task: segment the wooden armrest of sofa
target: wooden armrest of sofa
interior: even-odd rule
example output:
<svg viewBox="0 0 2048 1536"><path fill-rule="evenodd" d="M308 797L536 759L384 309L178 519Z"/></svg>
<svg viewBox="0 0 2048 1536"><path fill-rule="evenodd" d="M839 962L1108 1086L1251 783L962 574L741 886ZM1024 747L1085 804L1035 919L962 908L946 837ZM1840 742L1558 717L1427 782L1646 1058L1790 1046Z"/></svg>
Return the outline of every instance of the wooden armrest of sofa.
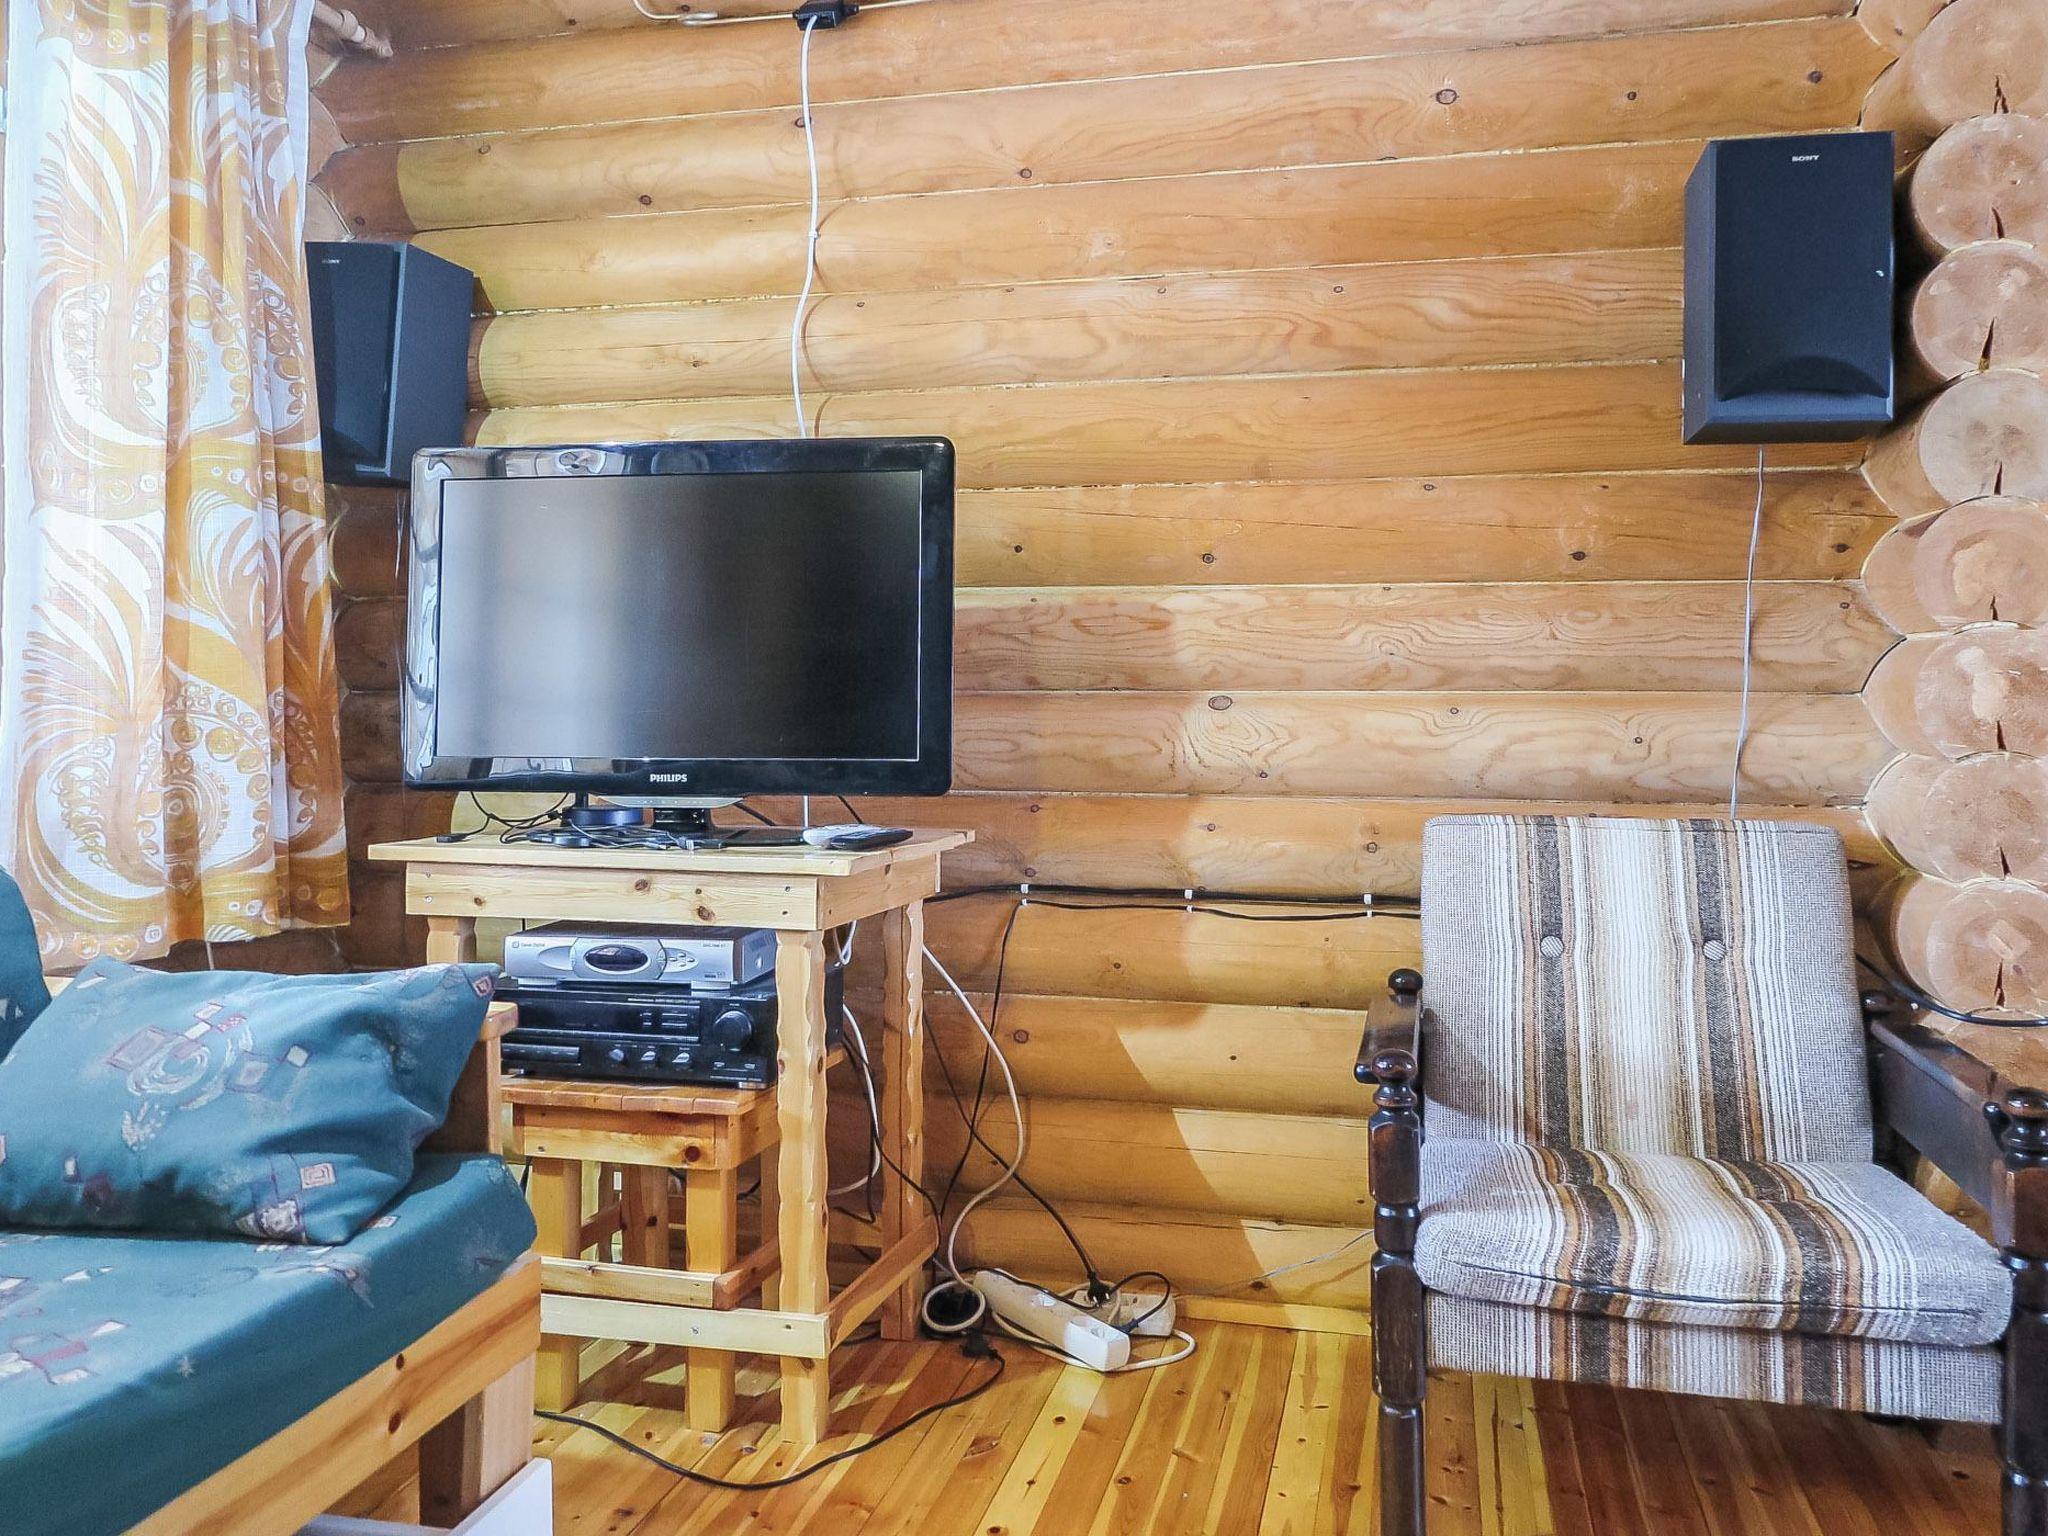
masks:
<svg viewBox="0 0 2048 1536"><path fill-rule="evenodd" d="M508 1002L494 1002L488 1007L480 1037L480 1042L500 1040L517 1025L517 1006Z"/></svg>
<svg viewBox="0 0 2048 1536"><path fill-rule="evenodd" d="M451 1096L449 1112L441 1127L426 1139L422 1151L501 1153L502 1084L500 1040L517 1025L517 1009L511 1002L493 1002L487 1010L478 1041Z"/></svg>
<svg viewBox="0 0 2048 1536"><path fill-rule="evenodd" d="M1991 1212L1998 1242L2009 1247L2019 1238L2048 1245L2048 1070L2032 1059L2042 1048L2032 1037L1993 1041L1985 1026L1960 1026L1951 1033L1914 1018L1886 994L1869 994L1864 1000L1873 1057L1873 1084L1877 1122L1909 1144ZM2022 1230L2037 1223L2043 1230L2030 1236ZM2044 1185L2038 1197L2027 1192L2036 1182ZM2026 1207L2043 1207L2031 1217Z"/></svg>

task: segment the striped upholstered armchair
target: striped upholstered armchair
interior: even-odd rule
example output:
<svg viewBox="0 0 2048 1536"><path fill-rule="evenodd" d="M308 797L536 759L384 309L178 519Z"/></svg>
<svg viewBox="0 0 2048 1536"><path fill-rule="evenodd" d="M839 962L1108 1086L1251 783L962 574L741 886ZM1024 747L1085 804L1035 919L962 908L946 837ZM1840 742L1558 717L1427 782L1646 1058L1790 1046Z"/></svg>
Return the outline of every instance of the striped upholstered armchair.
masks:
<svg viewBox="0 0 2048 1536"><path fill-rule="evenodd" d="M1430 1366L2003 1425L2006 1536L2048 1536L2048 1102L1856 992L1845 856L1831 829L1786 823L1468 816L1433 820L1424 837L1422 975L1397 971L1368 1025L1358 1076L1377 1087L1370 1148L1377 1235L1372 1298L1386 1536L1422 1532L1422 1399ZM1992 1210L2002 1254L1940 1211L1876 1156L1908 1148L1936 1161Z"/></svg>

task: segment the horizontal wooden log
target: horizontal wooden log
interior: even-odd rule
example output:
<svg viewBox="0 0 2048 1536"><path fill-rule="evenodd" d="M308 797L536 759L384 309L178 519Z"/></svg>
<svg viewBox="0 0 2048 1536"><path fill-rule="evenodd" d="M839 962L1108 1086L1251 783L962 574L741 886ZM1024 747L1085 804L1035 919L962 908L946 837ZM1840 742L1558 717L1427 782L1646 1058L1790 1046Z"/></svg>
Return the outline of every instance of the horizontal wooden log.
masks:
<svg viewBox="0 0 2048 1536"><path fill-rule="evenodd" d="M173 945L166 955L149 962L151 968L182 972L222 969L247 970L283 974L328 974L346 969L337 941L340 928L301 928L242 941L206 943L197 939Z"/></svg>
<svg viewBox="0 0 2048 1536"><path fill-rule="evenodd" d="M1028 1100L1061 1099L1303 1115L1359 1116L1370 1112L1352 1073L1361 1028L1357 1014L1344 1010L1022 995L1006 990L993 1023L1021 1092ZM935 991L927 998L928 1037L964 1093L972 1090L987 1048L951 992ZM928 1092L942 1093L942 1078L927 1069ZM987 1019L992 1000L984 993L972 1000Z"/></svg>
<svg viewBox="0 0 2048 1536"><path fill-rule="evenodd" d="M1914 596L1928 615L1945 628L1994 620L2033 625L2048 622L2048 503L2016 497L1985 497L1962 503L1925 522L1904 525L1892 536L1910 549Z"/></svg>
<svg viewBox="0 0 2048 1536"><path fill-rule="evenodd" d="M1724 689L1740 685L1744 593L1734 584L1700 582L1390 586L1015 588L962 591L956 604L955 687L962 691L1200 688L1367 689ZM1755 685L1767 691L1853 691L1892 638L1853 586L1825 583L1771 583L1759 587L1754 635ZM395 597L347 604L335 628L339 668L351 688L390 689L397 685L404 641L404 601Z"/></svg>
<svg viewBox="0 0 2048 1536"><path fill-rule="evenodd" d="M2048 630L1977 625L1954 634L1916 635L1889 652L1873 673L1863 697L1887 738L1904 750L1959 759L1986 752L2012 751L2048 756Z"/></svg>
<svg viewBox="0 0 2048 1536"><path fill-rule="evenodd" d="M329 544L336 587L345 596L383 595L404 590L405 578L401 563L399 531L406 495L396 489L329 486L327 491L330 528Z"/></svg>
<svg viewBox="0 0 2048 1536"><path fill-rule="evenodd" d="M400 687L404 668L406 603L402 597L358 599L340 605L335 618L334 637L337 665L342 682L351 689L390 691Z"/></svg>
<svg viewBox="0 0 2048 1536"><path fill-rule="evenodd" d="M1933 513L1975 497L2001 495L2037 498L2048 496L2048 381L2018 369L2002 368L1967 375L1934 397L1915 416L1873 444L1863 471L1886 505L1903 518Z"/></svg>
<svg viewBox="0 0 2048 1536"><path fill-rule="evenodd" d="M955 545L958 580L968 586L1368 582L1742 579L1755 492L1753 467L1745 472L1569 475L1276 483L1118 485L967 491L959 497ZM1765 579L1840 579L1856 575L1872 545L1894 520L1856 473L1772 470L1769 475L1757 571Z"/></svg>
<svg viewBox="0 0 2048 1536"><path fill-rule="evenodd" d="M1931 614L1919 594L1916 573L1918 545L1934 519L1924 517L1897 523L1871 546L1863 570L1864 593L1876 612L1900 634L1911 635L1941 630L1946 626Z"/></svg>
<svg viewBox="0 0 2048 1536"><path fill-rule="evenodd" d="M433 836L449 831L458 797L451 793L412 789L397 784L351 783L345 796L345 819L351 860L366 861L369 847L377 843Z"/></svg>
<svg viewBox="0 0 2048 1536"><path fill-rule="evenodd" d="M350 782L396 783L402 778L402 758L397 693L351 689L342 698L340 709L340 741L343 770Z"/></svg>
<svg viewBox="0 0 2048 1536"><path fill-rule="evenodd" d="M1340 915L1321 921L1248 921L1202 910L1031 901L1010 921L1016 898L988 895L926 904L928 944L941 963L969 993L989 993L1000 958L1006 993L1355 1011L1384 989L1389 970L1417 961L1419 927L1411 916L1359 916L1354 908L1334 908ZM875 960L871 954L856 952L856 989L870 988Z"/></svg>
<svg viewBox="0 0 2048 1536"><path fill-rule="evenodd" d="M1826 129L1851 122L1887 55L1851 19L1639 35L1514 48L1341 59L1322 62L844 102L815 113L822 196L831 202L884 195L1135 178L1723 134ZM759 111L360 147L326 164L319 183L371 233L795 202L808 183L801 116L780 104ZM1674 79L1694 83L1689 90L1660 89Z"/></svg>
<svg viewBox="0 0 2048 1536"><path fill-rule="evenodd" d="M1022 1174L1055 1205L1072 1201L1147 1206L1156 1210L1332 1225L1370 1223L1365 1120L1303 1115L1038 1098L1024 1105L1029 1134ZM966 1149L965 1126L957 1114L939 1113L926 1118L931 1164L951 1170ZM1016 1144L1015 1117L1000 1091L983 1111L981 1134L1008 1159ZM967 1155L964 1184L973 1189L990 1182L1002 1169L984 1148ZM1351 1075L1346 1065L1334 1069L1339 1082ZM1362 1094L1355 1108L1370 1112Z"/></svg>
<svg viewBox="0 0 2048 1536"><path fill-rule="evenodd" d="M1872 825L1917 869L1951 881L2018 878L2036 883L2048 882L2048 761L2010 753L1993 752L1955 762L1943 758L1909 757L1887 769L1873 786L1867 808Z"/></svg>
<svg viewBox="0 0 2048 1536"><path fill-rule="evenodd" d="M1899 750L1932 758L1941 755L1928 734L1917 707L1918 684L1927 659L1943 637L1937 634L1913 634L1888 651L1875 666L1862 692L1863 700L1879 730Z"/></svg>
<svg viewBox="0 0 2048 1536"><path fill-rule="evenodd" d="M1259 793L1702 801L1726 790L1737 716L1734 697L1711 694L1375 694L1226 693L964 695L956 704L956 782L963 788L1122 792ZM1741 769L1744 797L1758 804L1836 803L1857 799L1892 752L1855 696L1778 695L1758 699Z"/></svg>
<svg viewBox="0 0 2048 1536"><path fill-rule="evenodd" d="M426 925L424 918L409 917L405 911L405 881L403 872L388 867L351 864L350 875L352 914L350 925L336 934L340 950L350 967L360 969L397 968L421 963L425 957Z"/></svg>
<svg viewBox="0 0 2048 1536"><path fill-rule="evenodd" d="M1907 332L1911 356L1925 382L1938 385L1984 367L2016 368L2038 373L2048 370L2048 252L2017 240L1993 240L1964 245L1946 254L1916 287L1909 302ZM2048 155L2036 171L2048 179Z"/></svg>
<svg viewBox="0 0 2048 1536"><path fill-rule="evenodd" d="M1061 1210L1096 1262L1111 1277L1145 1269L1160 1269L1182 1290L1216 1291L1301 1305L1358 1308L1367 1305L1372 1244L1370 1231L1156 1212L1143 1200L1129 1206L1066 1205ZM1080 1280L1074 1254L1048 1215L1029 1202L998 1200L978 1208L968 1219L959 1249L964 1264L1010 1268L1052 1282ZM1254 1278L1285 1268L1271 1279Z"/></svg>
<svg viewBox="0 0 2048 1536"><path fill-rule="evenodd" d="M1907 872L1931 872L1943 857L1936 844L1927 837L1926 807L1933 784L1950 765L1950 760L1915 749L1888 765L1871 784L1863 811L1874 833L1882 838ZM1876 902L1857 901L1858 911L1890 900L1894 887L1880 892Z"/></svg>
<svg viewBox="0 0 2048 1536"><path fill-rule="evenodd" d="M956 887L1022 881L1176 889L1188 887L1294 895L1414 897L1419 894L1422 832L1428 819L1449 814L1579 814L1693 817L1725 816L1725 797L1717 804L1632 805L1582 801L1374 800L1271 796L1018 794L963 792L937 799L853 796L858 816L883 825L968 827L977 840L945 858L946 882ZM1744 815L1817 822L1835 828L1846 840L1853 878L1865 885L1890 879L1891 864L1855 809L1808 806L1744 806ZM763 798L750 802L787 824L801 814L794 801Z"/></svg>
<svg viewBox="0 0 2048 1536"><path fill-rule="evenodd" d="M812 84L820 104L920 93L1513 44L1848 12L1846 0L1580 0L1570 5L1524 4L1506 7L1467 0L1420 0L1398 7L1330 7L1315 0L1280 0L1225 17L1172 0L1126 0L1113 7L1076 7L1067 0L974 1L906 8L823 39ZM347 61L321 89L350 143L783 106L799 100L793 29L762 24L706 28L655 24L530 39L524 28L510 41L454 50L414 52L389 62ZM490 24L500 30L522 19L515 8Z"/></svg>
<svg viewBox="0 0 2048 1536"><path fill-rule="evenodd" d="M1712 693L1240 693L998 693L961 695L955 711L955 776L961 788L1085 792L1524 798L1699 803L1725 790L1734 743L1736 700ZM1742 767L1743 794L1756 805L1806 805L1855 801L1892 751L1854 695L1766 694L1757 699ZM352 781L394 783L400 778L396 694L350 692L342 706L343 763Z"/></svg>
<svg viewBox="0 0 2048 1536"><path fill-rule="evenodd" d="M1894 960L1918 986L1951 1008L1991 1014L2037 1016L2048 1012L2048 890L2017 880L1981 880L1958 884L1928 877L1903 880L1875 916Z"/></svg>
<svg viewBox="0 0 2048 1536"><path fill-rule="evenodd" d="M1924 245L1938 255L1981 240L2011 239L2048 247L2048 186L2044 186L2043 166L2048 164L2048 115L1999 112L1962 121L1943 132L1915 165L1906 191L1910 222Z"/></svg>
<svg viewBox="0 0 2048 1536"><path fill-rule="evenodd" d="M1743 446L1688 447L1679 440L1679 370L1668 365L1601 365L1546 369L1459 370L1051 385L1019 389L948 390L805 397L811 432L822 437L942 432L957 444L959 484L971 487L1261 479L1350 478L1431 474L1694 468L1755 464ZM791 408L786 398L749 397L626 405L500 410L482 417L475 436L483 444L788 435ZM2006 463L2013 478L2032 478L2031 462L1997 448L1973 451L1944 417L1923 454L1947 482ZM1857 445L1817 444L1780 449L1780 460L1805 466L1853 463ZM2023 435L2024 401L2007 389L1967 417L1966 426L1998 411ZM2009 370L1978 379L2023 379L2048 397L2048 387ZM1944 401L1972 387L1968 379L1940 397Z"/></svg>
<svg viewBox="0 0 2048 1536"><path fill-rule="evenodd" d="M1948 0L1860 0L1856 13L1857 19L1874 41L1894 55L1903 54L1914 40L1919 37Z"/></svg>
<svg viewBox="0 0 2048 1536"><path fill-rule="evenodd" d="M1118 279L828 297L810 307L803 328L802 359L806 390L872 390L1385 368L1651 360L1678 356L1683 262L1676 251L1658 250ZM793 298L596 311L570 310L499 315L480 322L474 350L472 399L481 406L500 407L775 393L788 387Z"/></svg>
<svg viewBox="0 0 2048 1536"><path fill-rule="evenodd" d="M1683 184L1702 148L1697 139L1672 142L1352 165L869 199L837 205L822 220L817 251L820 294L916 290L1074 279L1681 245ZM419 244L477 273L488 309L499 311L793 295L801 288L808 209L791 205L432 231Z"/></svg>
<svg viewBox="0 0 2048 1536"><path fill-rule="evenodd" d="M1739 583L1301 587L1029 589L963 592L956 612L956 688L967 691L1248 688L1261 689L1727 689L1741 686L1744 597ZM1765 691L1851 691L1890 643L1889 633L1851 586L1800 582L1759 587L1754 628L1755 686Z"/></svg>
<svg viewBox="0 0 2048 1536"><path fill-rule="evenodd" d="M2034 113L2048 111L2048 0L1951 0L1928 23L1897 64L1878 81L1865 108L1864 126L1892 130L1908 150L1924 144L1952 125L1975 117L2002 112Z"/></svg>
<svg viewBox="0 0 2048 1536"><path fill-rule="evenodd" d="M1753 469L1721 472L1211 484L1110 485L959 492L956 503L956 576L963 586L1292 583L1396 581L1741 580L1755 492ZM1857 472L1771 470L1757 568L1765 580L1852 579L1893 519ZM333 530L334 563L350 596L402 594L393 515L360 515L352 510Z"/></svg>

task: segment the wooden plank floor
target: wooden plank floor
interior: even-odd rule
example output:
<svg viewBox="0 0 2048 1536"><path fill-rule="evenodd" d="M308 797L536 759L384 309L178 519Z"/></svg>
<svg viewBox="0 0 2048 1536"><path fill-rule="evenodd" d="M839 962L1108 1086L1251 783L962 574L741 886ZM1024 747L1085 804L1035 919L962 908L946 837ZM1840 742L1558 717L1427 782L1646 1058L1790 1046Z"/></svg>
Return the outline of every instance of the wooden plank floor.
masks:
<svg viewBox="0 0 2048 1536"><path fill-rule="evenodd" d="M535 1446L555 1464L558 1536L694 1536L729 1532L851 1536L1341 1536L1377 1532L1368 1339L1199 1323L1200 1354L1175 1368L1105 1379L1008 1346L1002 1382L974 1402L934 1416L882 1446L780 1491L725 1492L685 1483L590 1432L542 1422ZM1998 1472L1986 1430L1877 1425L1859 1417L1446 1373L1431 1382L1429 1495L1432 1536L1644 1536L1975 1536L1996 1530ZM661 1352L614 1362L593 1385L614 1399L579 1411L670 1459L726 1478L765 1481L874 1434L990 1371L949 1345L873 1343L851 1347L838 1369L833 1440L797 1457L779 1443L770 1374L746 1369L736 1426L720 1437L683 1427L679 1363ZM362 1512L407 1519L411 1488L360 1501Z"/></svg>

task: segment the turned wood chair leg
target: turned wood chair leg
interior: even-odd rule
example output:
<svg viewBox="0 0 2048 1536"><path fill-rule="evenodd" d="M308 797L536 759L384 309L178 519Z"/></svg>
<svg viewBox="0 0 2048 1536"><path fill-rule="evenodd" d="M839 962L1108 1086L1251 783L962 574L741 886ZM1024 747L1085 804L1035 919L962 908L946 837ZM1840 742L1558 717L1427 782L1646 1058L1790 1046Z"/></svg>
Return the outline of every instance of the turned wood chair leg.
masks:
<svg viewBox="0 0 2048 1536"><path fill-rule="evenodd" d="M2003 1536L2048 1536L2048 1095L2020 1089L1986 1110L1999 1134L2001 1161L1991 1203L1993 1226L2013 1282L2012 1310L2005 1339L2000 1447L2003 1466Z"/></svg>
<svg viewBox="0 0 2048 1536"><path fill-rule="evenodd" d="M1424 1293L1409 1256L1381 1253L1375 1257L1372 1276L1372 1311L1376 1388L1380 1398L1378 1434L1382 1536L1425 1536L1423 1493L1424 1445L1423 1408L1427 1381L1422 1348Z"/></svg>
<svg viewBox="0 0 2048 1536"><path fill-rule="evenodd" d="M1413 1260L1419 1217L1419 1183L1422 1130L1415 1061L1403 1051L1381 1053L1371 1065L1378 1083L1370 1126L1376 1250L1370 1274L1375 1386L1380 1399L1378 1454L1380 1468L1382 1536L1423 1536L1424 1396L1426 1388L1425 1293Z"/></svg>
<svg viewBox="0 0 2048 1536"><path fill-rule="evenodd" d="M2048 1260L2022 1257L2008 1248L2005 1259L2015 1281L2014 1307L2004 1346L2004 1391L2000 1443L2003 1466L2003 1536L2048 1536Z"/></svg>

